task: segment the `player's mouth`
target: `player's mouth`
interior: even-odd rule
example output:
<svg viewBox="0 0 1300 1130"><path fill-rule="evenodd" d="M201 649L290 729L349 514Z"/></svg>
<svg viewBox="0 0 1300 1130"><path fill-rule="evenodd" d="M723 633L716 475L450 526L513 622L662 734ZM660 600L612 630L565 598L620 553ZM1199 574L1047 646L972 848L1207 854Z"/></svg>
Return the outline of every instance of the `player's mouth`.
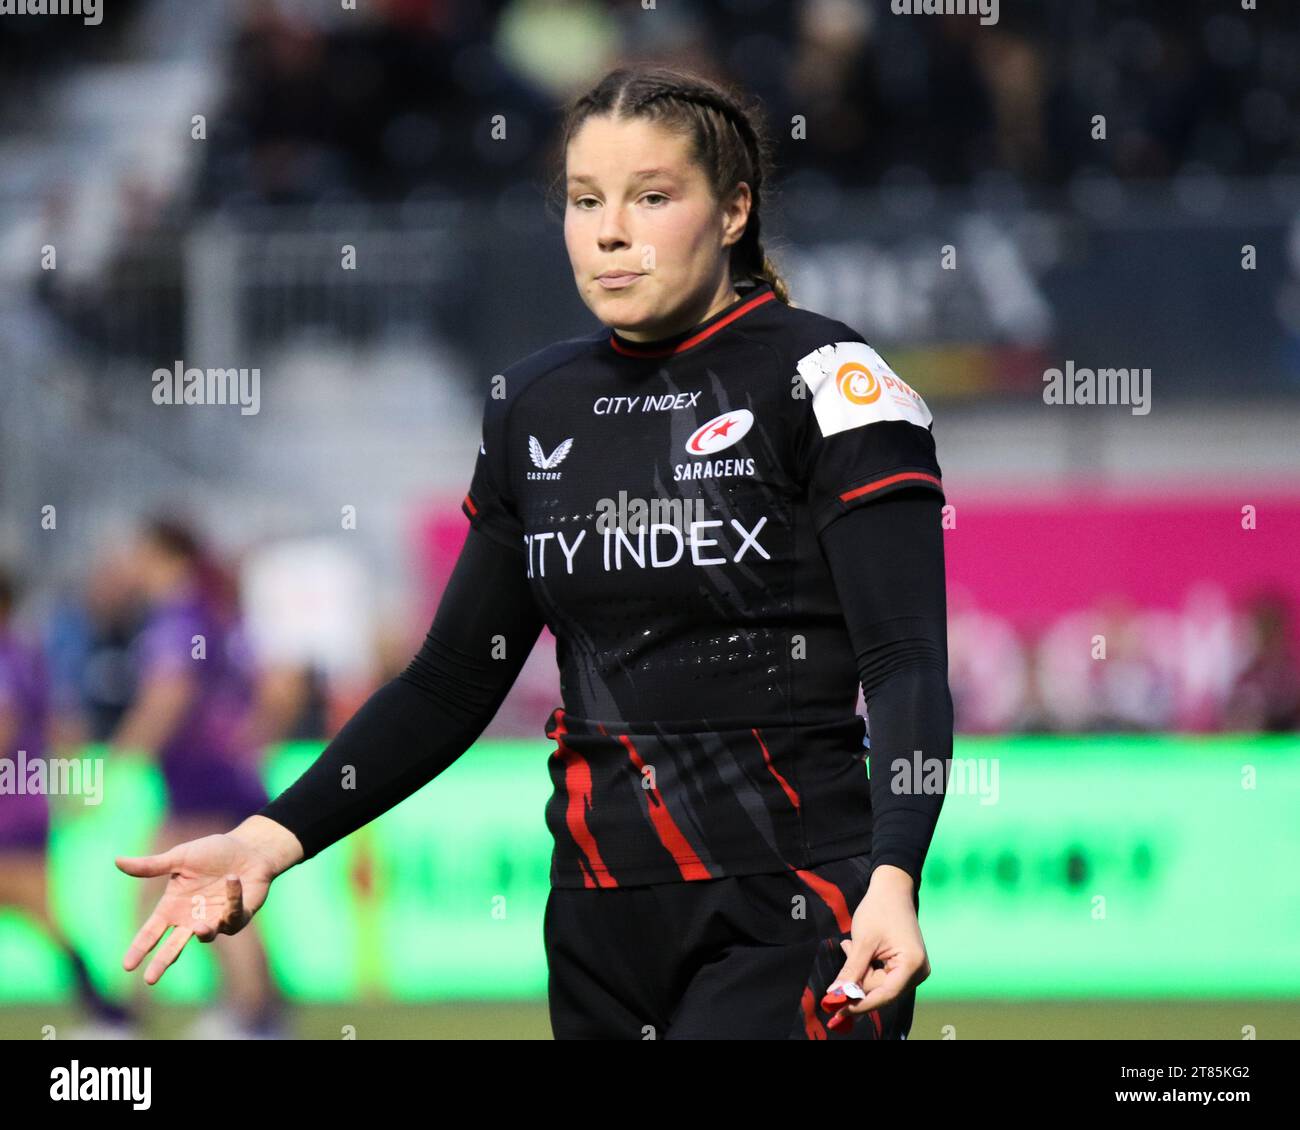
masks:
<svg viewBox="0 0 1300 1130"><path fill-rule="evenodd" d="M642 276L638 273L616 270L605 272L598 276L596 281L607 290L621 289L631 285Z"/></svg>

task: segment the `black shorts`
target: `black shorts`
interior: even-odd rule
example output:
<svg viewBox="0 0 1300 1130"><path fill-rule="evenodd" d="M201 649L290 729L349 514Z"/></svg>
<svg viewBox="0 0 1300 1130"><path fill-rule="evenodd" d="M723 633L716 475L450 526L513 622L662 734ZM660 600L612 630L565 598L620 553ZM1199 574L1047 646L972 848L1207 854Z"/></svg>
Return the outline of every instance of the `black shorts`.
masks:
<svg viewBox="0 0 1300 1130"><path fill-rule="evenodd" d="M548 997L553 1034L556 1039L906 1039L912 1024L915 988L886 1006L857 1018L851 1033L837 1033L825 1027L831 1015L820 1007L821 998L846 961L840 941L851 937L850 918L866 892L870 858L864 854L798 871L612 888L552 888L545 911L544 936L549 972Z"/></svg>

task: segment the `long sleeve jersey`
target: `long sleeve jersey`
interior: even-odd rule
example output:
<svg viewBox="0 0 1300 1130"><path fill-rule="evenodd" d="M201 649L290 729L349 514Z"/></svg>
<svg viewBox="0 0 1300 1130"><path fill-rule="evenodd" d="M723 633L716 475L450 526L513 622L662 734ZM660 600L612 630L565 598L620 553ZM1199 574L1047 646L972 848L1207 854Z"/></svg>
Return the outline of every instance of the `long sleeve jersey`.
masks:
<svg viewBox="0 0 1300 1130"><path fill-rule="evenodd" d="M925 768L939 764L946 782L952 742L952 708L947 684L941 478L927 405L854 330L843 323L781 303L764 282L692 329L654 342L633 342L608 329L543 348L495 377L485 399L479 454L462 508L472 526L424 645L406 671L374 694L297 783L261 811L298 835L308 858L417 790L474 743L509 690L544 624L555 634L562 701L545 720L553 791L545 817L554 841L550 882L556 887L611 887L801 869L858 853L905 870L917 885L944 795ZM856 709L859 682L865 690L871 734ZM338 786L343 764L356 769L356 789Z"/></svg>

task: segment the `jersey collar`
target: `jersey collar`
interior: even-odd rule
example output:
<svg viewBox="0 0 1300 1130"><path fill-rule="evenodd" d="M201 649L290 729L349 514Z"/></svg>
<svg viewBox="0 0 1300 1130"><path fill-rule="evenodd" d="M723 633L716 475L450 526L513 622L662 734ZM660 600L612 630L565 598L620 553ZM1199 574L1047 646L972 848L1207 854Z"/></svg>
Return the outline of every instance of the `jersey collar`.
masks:
<svg viewBox="0 0 1300 1130"><path fill-rule="evenodd" d="M770 283L756 281L751 284L737 284L736 288L740 293L740 298L694 327L670 336L649 341L631 341L619 335L616 330L610 330L609 343L618 354L635 357L662 357L678 354L697 346L728 325L766 303L777 299Z"/></svg>

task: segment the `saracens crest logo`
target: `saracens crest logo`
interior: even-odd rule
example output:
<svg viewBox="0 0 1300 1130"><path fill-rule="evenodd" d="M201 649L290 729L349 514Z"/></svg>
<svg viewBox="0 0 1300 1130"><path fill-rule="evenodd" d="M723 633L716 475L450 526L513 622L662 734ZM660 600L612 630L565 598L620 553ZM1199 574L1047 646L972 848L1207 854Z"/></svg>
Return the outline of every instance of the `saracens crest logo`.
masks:
<svg viewBox="0 0 1300 1130"><path fill-rule="evenodd" d="M734 445L750 431L755 421L753 413L747 409L735 409L715 417L697 428L684 443L685 450L692 456L710 456ZM678 482L691 479L754 475L754 461L752 457L695 460L674 465L674 480Z"/></svg>
<svg viewBox="0 0 1300 1130"><path fill-rule="evenodd" d="M528 441L529 453L532 463L541 470L534 472L528 472L526 478L531 479L559 479L562 473L552 470L565 459L574 441L574 437L565 438L547 457L540 442L535 436L529 434Z"/></svg>
<svg viewBox="0 0 1300 1130"><path fill-rule="evenodd" d="M705 455L713 453L733 445L746 435L754 423L754 415L747 409L738 409L718 416L705 423L692 434L685 444L687 452L693 455Z"/></svg>

